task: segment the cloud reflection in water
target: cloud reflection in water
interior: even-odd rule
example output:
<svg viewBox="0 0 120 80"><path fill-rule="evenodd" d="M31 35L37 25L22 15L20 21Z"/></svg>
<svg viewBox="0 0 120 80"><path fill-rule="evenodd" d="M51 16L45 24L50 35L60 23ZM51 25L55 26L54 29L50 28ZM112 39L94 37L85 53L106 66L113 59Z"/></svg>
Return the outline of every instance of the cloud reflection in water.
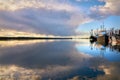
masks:
<svg viewBox="0 0 120 80"><path fill-rule="evenodd" d="M84 45L80 42L70 41L56 41L54 42L49 42L41 43L26 45L17 46L13 47L9 47L4 49L0 48L3 50L0 52L0 73L1 78L8 80L8 76L10 80L17 78L18 79L25 80L29 79L34 80L32 79L38 80L36 79L45 80L51 79L56 80L66 80L68 79L73 80L77 78L80 79L87 78L91 79L96 78L96 80L100 80L100 78L104 79L105 77L110 76L112 75L114 79L114 76L117 76L117 78L119 78L117 75L119 72L115 70L119 70L119 62L117 63L112 63L105 59L100 57L95 57L87 54L83 52L78 52L80 51L76 49L76 44L80 43L78 44ZM113 75L114 72L115 75ZM111 73L112 71L113 73Z"/></svg>

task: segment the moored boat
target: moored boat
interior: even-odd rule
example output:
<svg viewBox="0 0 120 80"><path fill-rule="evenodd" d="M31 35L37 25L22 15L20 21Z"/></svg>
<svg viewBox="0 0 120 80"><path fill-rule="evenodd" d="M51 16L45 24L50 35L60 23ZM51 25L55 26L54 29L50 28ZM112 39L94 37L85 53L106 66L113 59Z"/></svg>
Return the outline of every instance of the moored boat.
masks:
<svg viewBox="0 0 120 80"><path fill-rule="evenodd" d="M102 44L107 43L107 44L110 43L115 43L120 44L120 29L115 29L113 28L109 30L107 30L104 28L104 24L103 26L102 24L101 29L97 30L99 29L95 30L91 30L91 33L90 40L94 41L98 41L97 42Z"/></svg>

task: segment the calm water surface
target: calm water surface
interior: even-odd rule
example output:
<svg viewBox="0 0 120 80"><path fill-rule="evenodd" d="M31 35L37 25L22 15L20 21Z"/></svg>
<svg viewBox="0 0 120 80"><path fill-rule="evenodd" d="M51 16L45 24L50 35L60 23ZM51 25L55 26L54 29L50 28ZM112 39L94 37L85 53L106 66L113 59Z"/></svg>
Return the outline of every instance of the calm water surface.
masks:
<svg viewBox="0 0 120 80"><path fill-rule="evenodd" d="M90 43L89 40L55 40L57 41L51 40L39 40L35 41L0 41L0 80L120 80L120 75L119 77L120 71L120 47L119 45L111 44L107 45L107 46L96 43Z"/></svg>

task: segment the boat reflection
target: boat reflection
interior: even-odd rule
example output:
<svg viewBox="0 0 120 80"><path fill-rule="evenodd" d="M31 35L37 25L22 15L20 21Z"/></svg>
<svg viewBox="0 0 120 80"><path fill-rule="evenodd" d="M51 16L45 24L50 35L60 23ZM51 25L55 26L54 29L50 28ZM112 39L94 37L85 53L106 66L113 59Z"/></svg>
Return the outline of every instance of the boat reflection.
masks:
<svg viewBox="0 0 120 80"><path fill-rule="evenodd" d="M120 61L120 51L119 50L120 48L118 44L117 45L109 44L104 43L106 44L95 42L91 42L89 43L91 44L87 43L80 45L82 44L76 44L76 47L79 52L82 52L86 54L90 55L94 57L100 57L106 59L110 61Z"/></svg>
<svg viewBox="0 0 120 80"><path fill-rule="evenodd" d="M112 43L104 43L94 42L90 42L90 44L91 50L95 48L97 48L101 50L101 52L104 52L108 47L110 51L119 53L120 51L120 44Z"/></svg>
<svg viewBox="0 0 120 80"><path fill-rule="evenodd" d="M109 49L110 47L111 51L117 51L119 54L120 50L120 44L109 44Z"/></svg>

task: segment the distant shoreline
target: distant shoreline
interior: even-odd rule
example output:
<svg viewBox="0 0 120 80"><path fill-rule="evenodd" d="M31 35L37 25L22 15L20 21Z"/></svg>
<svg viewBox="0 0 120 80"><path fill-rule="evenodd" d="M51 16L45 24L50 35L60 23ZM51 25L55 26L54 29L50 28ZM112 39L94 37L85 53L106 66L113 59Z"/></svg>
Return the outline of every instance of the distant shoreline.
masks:
<svg viewBox="0 0 120 80"><path fill-rule="evenodd" d="M74 39L72 38L67 38L57 37L59 38L55 37L56 38L50 37L0 37L0 40L29 40L42 39Z"/></svg>
<svg viewBox="0 0 120 80"><path fill-rule="evenodd" d="M57 37L0 37L0 40L35 40L46 39L50 40L48 39L90 39L88 38L69 38Z"/></svg>

